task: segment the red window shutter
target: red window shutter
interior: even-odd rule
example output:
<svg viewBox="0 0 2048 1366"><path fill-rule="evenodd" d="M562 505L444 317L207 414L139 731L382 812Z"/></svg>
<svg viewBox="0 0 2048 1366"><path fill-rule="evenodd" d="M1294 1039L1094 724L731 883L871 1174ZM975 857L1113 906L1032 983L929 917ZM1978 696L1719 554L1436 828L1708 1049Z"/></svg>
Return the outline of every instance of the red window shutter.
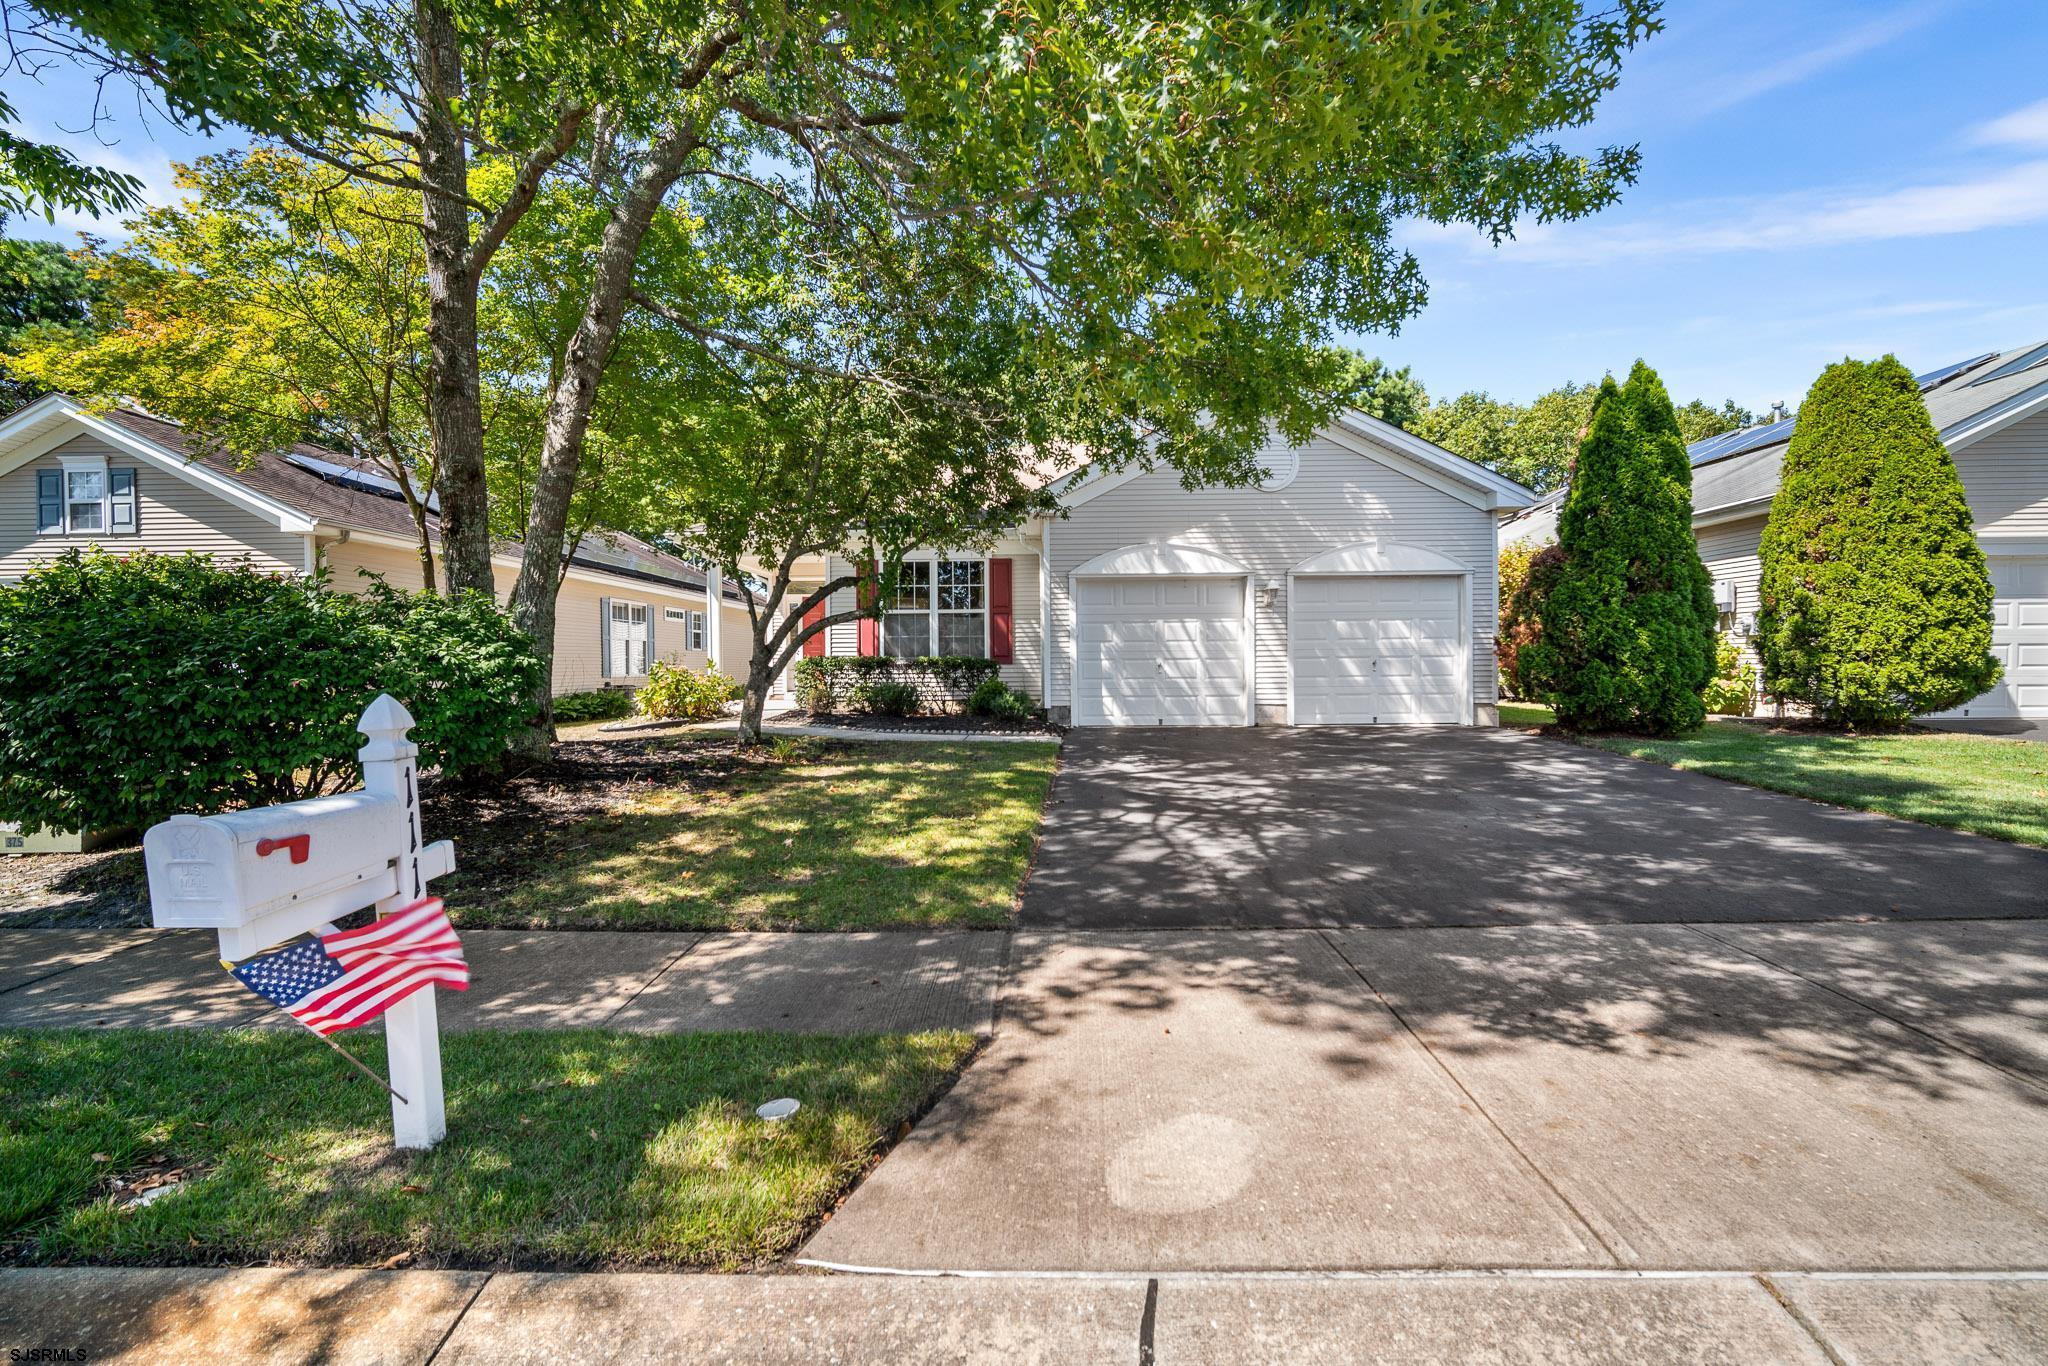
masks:
<svg viewBox="0 0 2048 1366"><path fill-rule="evenodd" d="M803 656L813 658L823 657L827 650L826 632L820 631L804 640L802 647ZM805 628L816 627L824 618L826 604L821 601L804 615L802 623Z"/></svg>
<svg viewBox="0 0 2048 1366"><path fill-rule="evenodd" d="M862 656L877 656L881 654L879 620L863 616L858 623L858 653ZM866 564L858 591L859 606L864 610L874 605L877 600L876 565L871 558Z"/></svg>
<svg viewBox="0 0 2048 1366"><path fill-rule="evenodd" d="M1014 662L1014 629L1012 560L1006 557L990 558L988 565L988 591L990 659L1005 664Z"/></svg>

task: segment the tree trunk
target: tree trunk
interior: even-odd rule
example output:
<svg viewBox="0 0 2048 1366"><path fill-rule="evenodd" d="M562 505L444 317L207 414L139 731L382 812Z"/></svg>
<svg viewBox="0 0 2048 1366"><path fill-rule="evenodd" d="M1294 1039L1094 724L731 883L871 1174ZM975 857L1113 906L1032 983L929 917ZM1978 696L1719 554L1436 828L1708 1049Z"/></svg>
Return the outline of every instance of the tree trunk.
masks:
<svg viewBox="0 0 2048 1366"><path fill-rule="evenodd" d="M514 623L534 640L546 665L533 702L534 727L511 741L516 754L543 756L553 737L551 694L557 590L568 516L599 384L625 311L640 244L687 157L698 145L693 131L673 130L656 143L606 225L582 319L569 341L550 395L539 466L528 516L523 559L510 601Z"/></svg>
<svg viewBox="0 0 2048 1366"><path fill-rule="evenodd" d="M471 251L466 144L457 118L463 87L460 44L452 16L439 0L418 0L415 7L421 92L419 175L424 186L422 223L429 299L427 334L430 355L427 402L439 495L445 577L450 592L471 588L496 595L491 559L478 348L478 281Z"/></svg>

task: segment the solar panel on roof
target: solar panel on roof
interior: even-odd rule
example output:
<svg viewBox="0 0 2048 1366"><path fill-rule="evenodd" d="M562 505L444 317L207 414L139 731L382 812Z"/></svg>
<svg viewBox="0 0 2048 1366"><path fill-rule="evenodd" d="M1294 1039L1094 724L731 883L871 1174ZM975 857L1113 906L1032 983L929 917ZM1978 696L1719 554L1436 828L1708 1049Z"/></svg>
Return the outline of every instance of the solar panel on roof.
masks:
<svg viewBox="0 0 2048 1366"><path fill-rule="evenodd" d="M1726 457L1767 446L1789 439L1794 423L1793 418L1777 422L1761 424L1713 438L1689 448L1691 463L1696 466L1707 461Z"/></svg>
<svg viewBox="0 0 2048 1366"><path fill-rule="evenodd" d="M2034 367L2048 361L2048 343L2043 343L2028 350L1970 382L1973 386L2009 376Z"/></svg>
<svg viewBox="0 0 2048 1366"><path fill-rule="evenodd" d="M1958 374L1968 370L1995 356L1998 353L1982 353L1966 360L1950 364L1925 373L1916 377L1916 383L1923 392L1935 387Z"/></svg>

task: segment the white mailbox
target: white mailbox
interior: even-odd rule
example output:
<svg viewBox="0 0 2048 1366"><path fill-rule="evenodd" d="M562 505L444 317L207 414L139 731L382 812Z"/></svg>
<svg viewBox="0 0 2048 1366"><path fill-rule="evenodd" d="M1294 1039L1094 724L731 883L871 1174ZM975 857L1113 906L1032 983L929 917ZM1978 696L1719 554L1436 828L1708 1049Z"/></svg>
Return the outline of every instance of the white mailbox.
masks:
<svg viewBox="0 0 2048 1366"><path fill-rule="evenodd" d="M368 741L358 752L364 770L363 791L204 817L177 815L151 828L143 838L154 924L158 927L216 929L223 960L239 961L367 906L389 914L425 896L425 883L454 869L454 847L448 840L422 846L417 792L416 747L406 737L414 720L402 705L384 694L367 708L357 727ZM385 1013L394 1095L394 1127L399 1147L431 1147L445 1132L434 990L428 986Z"/></svg>

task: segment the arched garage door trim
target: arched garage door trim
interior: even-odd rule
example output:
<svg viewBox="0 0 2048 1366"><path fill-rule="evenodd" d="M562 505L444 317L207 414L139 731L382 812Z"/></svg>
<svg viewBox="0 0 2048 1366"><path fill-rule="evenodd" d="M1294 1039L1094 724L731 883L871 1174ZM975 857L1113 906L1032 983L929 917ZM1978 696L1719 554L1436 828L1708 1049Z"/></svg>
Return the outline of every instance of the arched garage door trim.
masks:
<svg viewBox="0 0 2048 1366"><path fill-rule="evenodd" d="M1242 725L1254 723L1255 674L1254 589L1251 569L1233 559L1211 551L1172 542L1159 541L1127 545L1094 557L1069 570L1068 581L1073 624L1069 636L1069 686L1074 720L1080 725L1080 661L1084 607L1081 579L1105 579L1228 578L1238 580L1241 607L1243 703Z"/></svg>
<svg viewBox="0 0 2048 1366"><path fill-rule="evenodd" d="M1472 571L1469 566L1427 547L1391 541L1367 540L1321 552L1300 562L1289 572L1287 610L1289 717L1292 724L1304 724L1297 695L1299 637L1296 624L1297 582L1300 578L1373 577L1456 578L1460 637L1459 664L1463 682L1461 724L1472 725L1475 708L1472 679Z"/></svg>

